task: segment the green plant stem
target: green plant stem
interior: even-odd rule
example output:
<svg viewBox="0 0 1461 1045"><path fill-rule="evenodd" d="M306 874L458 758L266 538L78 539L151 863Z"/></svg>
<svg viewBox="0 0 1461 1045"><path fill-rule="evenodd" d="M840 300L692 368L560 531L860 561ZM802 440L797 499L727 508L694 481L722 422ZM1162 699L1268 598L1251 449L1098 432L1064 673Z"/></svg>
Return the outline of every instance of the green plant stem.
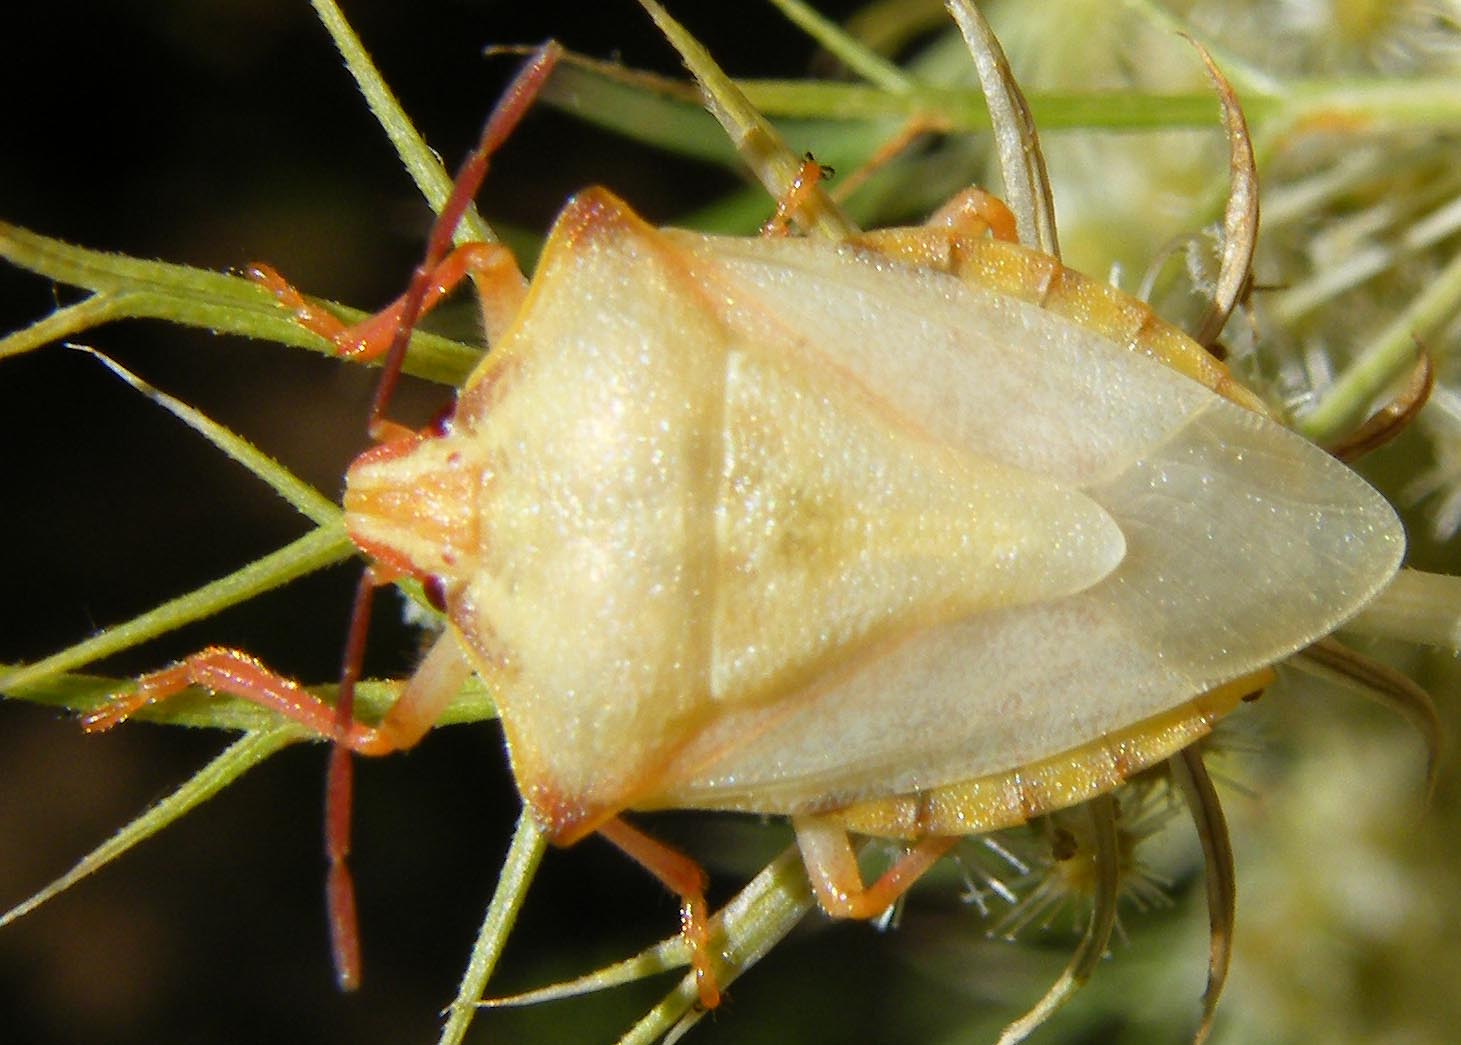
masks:
<svg viewBox="0 0 1461 1045"><path fill-rule="evenodd" d="M459 1045L477 1011L477 1002L482 996L547 846L547 838L525 807L522 813L499 875L498 883L463 975L456 998L448 1008L448 1018L438 1041L440 1045Z"/></svg>
<svg viewBox="0 0 1461 1045"><path fill-rule="evenodd" d="M1313 411L1298 420L1296 427L1308 438L1323 445L1347 434L1363 421L1374 400L1414 364L1428 336L1453 317L1461 305L1461 253L1458 253L1378 336L1372 344L1345 370L1328 390Z"/></svg>
<svg viewBox="0 0 1461 1045"><path fill-rule="evenodd" d="M0 694L20 696L27 686L131 647L283 585L299 577L349 557L356 551L341 525L318 527L285 547L252 562L236 572L165 603L125 623L107 629L52 656L0 677Z"/></svg>

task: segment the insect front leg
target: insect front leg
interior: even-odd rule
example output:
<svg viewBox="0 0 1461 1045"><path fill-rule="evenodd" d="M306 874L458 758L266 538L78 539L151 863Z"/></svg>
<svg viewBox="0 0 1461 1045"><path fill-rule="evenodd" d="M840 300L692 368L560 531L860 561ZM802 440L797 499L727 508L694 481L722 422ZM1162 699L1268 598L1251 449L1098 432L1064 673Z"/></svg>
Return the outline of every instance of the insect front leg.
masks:
<svg viewBox="0 0 1461 1045"><path fill-rule="evenodd" d="M813 198L821 182L832 177L832 168L818 163L810 152L805 154L800 169L784 193L777 201L774 214L761 228L762 236L781 237L789 234L792 221L796 219L799 213Z"/></svg>
<svg viewBox="0 0 1461 1045"><path fill-rule="evenodd" d="M792 821L805 866L819 904L827 914L837 917L872 919L891 905L957 842L959 836L927 836L913 845L870 886L864 884L847 830L815 816L795 816Z"/></svg>
<svg viewBox="0 0 1461 1045"><path fill-rule="evenodd" d="M382 755L411 747L425 735L468 678L471 668L454 637L445 635L437 641L402 688L387 714L373 727L351 717L341 722L336 706L317 697L294 680L276 672L242 650L216 646L194 653L180 662L141 677L130 690L111 695L103 704L81 717L86 732L105 732L144 710L195 687L239 698L266 708L320 736L332 740L362 755Z"/></svg>
<svg viewBox="0 0 1461 1045"><path fill-rule="evenodd" d="M491 157L516 128L537 97L563 52L551 41L538 49L523 65L488 118L478 143L464 160L433 225L424 257L402 298L353 328L308 302L273 269L257 263L248 272L292 312L297 322L335 344L340 354L368 360L385 355L382 375L369 420L369 432L379 441L398 439L409 433L383 418L403 362L410 334L421 314L431 308L466 276L474 277L482 304L484 326L490 343L503 333L527 296L527 282L511 253L499 244L473 243L452 247L454 234L486 174Z"/></svg>
<svg viewBox="0 0 1461 1045"><path fill-rule="evenodd" d="M416 316L431 310L466 277L471 277L478 288L489 342L505 328L526 298L527 281L509 250L499 244L471 243L455 248L429 270L426 289ZM338 356L363 361L375 360L390 350L405 313L407 294L403 294L387 307L357 324L347 325L327 310L311 302L271 266L256 262L247 267L247 276L269 291L282 306L290 310L296 323L335 345Z"/></svg>
<svg viewBox="0 0 1461 1045"><path fill-rule="evenodd" d="M113 728L138 713L196 686L218 693L226 693L270 709L323 737L335 737L335 709L289 678L272 671L255 658L241 650L211 646L175 664L139 678L132 690L111 695L102 705L82 716L82 726L86 732L101 732ZM340 737L341 742L353 746L362 744L366 726Z"/></svg>

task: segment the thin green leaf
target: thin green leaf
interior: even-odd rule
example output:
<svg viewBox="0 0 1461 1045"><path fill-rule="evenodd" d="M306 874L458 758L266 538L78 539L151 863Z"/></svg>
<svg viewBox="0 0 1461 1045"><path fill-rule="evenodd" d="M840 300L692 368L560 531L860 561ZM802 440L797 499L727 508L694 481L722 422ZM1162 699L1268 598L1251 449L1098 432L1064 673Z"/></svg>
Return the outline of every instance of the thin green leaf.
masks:
<svg viewBox="0 0 1461 1045"><path fill-rule="evenodd" d="M456 996L448 1009L448 1018L438 1041L440 1045L458 1045L463 1039L477 1011L476 1007L510 933L547 845L547 837L525 808L522 813L499 875L498 883L475 943Z"/></svg>
<svg viewBox="0 0 1461 1045"><path fill-rule="evenodd" d="M1360 356L1354 360L1327 390L1311 412L1298 419L1296 426L1303 435L1322 445L1334 443L1363 422L1374 401L1388 388L1411 370L1421 349L1417 347L1461 311L1461 252L1429 280L1424 288L1380 333Z"/></svg>
<svg viewBox="0 0 1461 1045"><path fill-rule="evenodd" d="M543 102L622 137L686 157L733 168L740 167L739 156L704 108L694 88L685 82L638 71L567 51L539 96Z"/></svg>
<svg viewBox="0 0 1461 1045"><path fill-rule="evenodd" d="M74 673L50 675L26 686L24 698L29 703L77 712L88 711L98 706L123 683L113 678ZM23 669L22 664L0 664L0 678Z"/></svg>
<svg viewBox="0 0 1461 1045"><path fill-rule="evenodd" d="M568 51L541 96L546 102L632 140L729 167L740 165L739 155L700 106L698 95L683 82ZM989 131L990 122L983 95L978 89L920 84L899 95L871 85L812 80L738 79L733 82L752 106L790 131L794 120L818 123L904 122L910 118L933 117L950 132ZM1084 92L1048 92L1029 95L1030 109L1043 130L1076 129L1136 130L1210 127L1211 95L1203 92L1163 93L1115 89Z"/></svg>
<svg viewBox="0 0 1461 1045"><path fill-rule="evenodd" d="M815 902L797 849L793 845L768 864L711 921L717 983L724 988L750 968L798 924ZM689 957L685 941L678 933L627 959L583 976L516 995L482 1001L481 1007L499 1007L535 1004L606 989L688 965ZM676 1040L704 1014L698 1007L698 990L693 973L687 975L621 1039L621 1045L653 1042L668 1034L667 1041Z"/></svg>
<svg viewBox="0 0 1461 1045"><path fill-rule="evenodd" d="M931 31L947 26L947 17L942 0L873 0L858 9L846 22L846 31L874 53L886 55L897 53Z"/></svg>
<svg viewBox="0 0 1461 1045"><path fill-rule="evenodd" d="M1208 45L1208 49L1218 60L1244 96L1271 95L1282 91L1282 84L1232 51L1221 47ZM1139 12L1154 25L1170 33L1193 39L1197 34L1191 25L1154 0L1126 0L1127 5Z"/></svg>
<svg viewBox="0 0 1461 1045"><path fill-rule="evenodd" d="M0 360L25 353L118 319L128 318L131 314L125 298L109 294L94 294L77 303L57 309L40 320L0 339Z"/></svg>
<svg viewBox="0 0 1461 1045"><path fill-rule="evenodd" d="M878 87L894 93L905 93L913 88L913 82L895 65L869 49L834 23L817 12L801 0L770 0L787 19L802 29L838 60L854 73Z"/></svg>
<svg viewBox="0 0 1461 1045"><path fill-rule="evenodd" d="M815 903L798 848L791 846L769 863L710 923L717 982L723 989L735 981L797 926ZM667 1043L677 1041L706 1014L698 1005L698 990L693 973L688 974L620 1040L620 1045L647 1045L665 1034Z"/></svg>
<svg viewBox="0 0 1461 1045"><path fill-rule="evenodd" d="M0 221L0 257L19 267L62 283L91 290L98 296L61 310L0 341L0 359L36 348L57 337L71 337L102 322L128 318L151 318L298 347L335 357L335 346L300 327L270 294L246 278L169 263L145 260L78 247ZM405 368L408 373L442 383L459 384L480 358L481 348L418 332L413 337ZM328 303L327 307L349 323L365 318L368 313Z"/></svg>
<svg viewBox="0 0 1461 1045"><path fill-rule="evenodd" d="M435 214L439 212L451 192L453 180L437 156L419 134L369 56L363 45L333 0L312 0L316 13L331 36L368 105L395 148L403 164ZM498 242L492 230L473 206L469 206L458 225L454 238L458 244L469 242Z"/></svg>
<svg viewBox="0 0 1461 1045"><path fill-rule="evenodd" d="M283 585L292 580L350 557L356 549L340 525L322 526L304 536L226 576L158 606L122 624L116 625L42 660L0 676L0 695L25 698L27 688L56 674L66 672L134 646Z"/></svg>
<svg viewBox="0 0 1461 1045"><path fill-rule="evenodd" d="M0 917L1 929L115 860L141 842L155 835L222 790L248 770L302 737L300 729L277 723L271 728L245 734L161 801L129 822L108 840L86 855L66 873L52 881L47 886Z"/></svg>
<svg viewBox="0 0 1461 1045"><path fill-rule="evenodd" d="M1346 625L1347 630L1367 635L1444 648L1461 653L1461 577L1426 572L1408 568L1401 570L1386 588Z"/></svg>
<svg viewBox="0 0 1461 1045"><path fill-rule="evenodd" d="M258 704L239 698L213 693L195 685L161 703L152 704L131 715L128 720L194 728L212 728L239 731L265 731L281 724L280 715ZM131 680L72 672L52 675L26 684L21 698L30 703L80 713L96 709L112 695L131 685ZM466 685L441 718L442 725L483 721L495 717L495 708L480 682L474 680ZM356 707L362 721L375 722L392 706L399 692L400 682L373 680L358 683ZM338 686L331 684L307 687L310 693L326 703L334 703ZM21 665L0 665L0 671L21 670Z"/></svg>
<svg viewBox="0 0 1461 1045"><path fill-rule="evenodd" d="M478 1003L481 1008L505 1008L535 1005L601 991L655 976L686 965L688 958L683 938L676 935L647 948L635 955L580 976L516 994L485 999Z"/></svg>
<svg viewBox="0 0 1461 1045"><path fill-rule="evenodd" d="M777 132L696 40L654 0L640 1L680 55L700 85L709 107L742 158L773 198L781 199L800 175L803 158L790 150ZM834 239L845 239L859 231L818 185L813 185L797 215L820 235Z"/></svg>
<svg viewBox="0 0 1461 1045"><path fill-rule="evenodd" d="M1263 105L1259 111L1281 126L1377 126L1389 131L1436 129L1453 130L1461 119L1461 93L1457 92L1454 76L1409 79L1393 78L1288 81L1282 85L1282 105ZM1247 108L1251 120L1255 117L1255 110L1250 100Z"/></svg>
<svg viewBox="0 0 1461 1045"><path fill-rule="evenodd" d="M244 439L187 404L157 389L101 352L84 345L70 345L73 349L89 354L138 391L173 414L204 437L216 447L264 482L303 515L319 526L335 526L341 522L341 508Z"/></svg>
<svg viewBox="0 0 1461 1045"><path fill-rule="evenodd" d="M567 52L542 93L543 101L584 120L648 146L741 171L745 166L724 133L705 110L695 89L685 82L638 71ZM892 119L825 121L786 119L777 124L783 138L812 147L817 159L839 170L857 170L897 128L898 122ZM766 220L766 192L748 189L727 194L698 211L675 219L677 224L706 231L741 234L758 228ZM858 224L874 220L879 200L872 193L859 193L842 205ZM910 186L901 186L890 194L901 202L910 200ZM911 188L915 198L921 197L930 187L922 177ZM942 202L947 192L928 197L925 210Z"/></svg>
<svg viewBox="0 0 1461 1045"><path fill-rule="evenodd" d="M831 120L905 119L933 114L952 132L988 131L991 125L982 93L977 89L920 85L905 94L895 94L867 85L819 81L737 80L747 99L768 117ZM1211 98L1200 92L1151 92L1117 89L1081 92L1048 92L1029 95L1030 109L1037 123L1045 131L1068 129L1143 130L1210 126Z"/></svg>

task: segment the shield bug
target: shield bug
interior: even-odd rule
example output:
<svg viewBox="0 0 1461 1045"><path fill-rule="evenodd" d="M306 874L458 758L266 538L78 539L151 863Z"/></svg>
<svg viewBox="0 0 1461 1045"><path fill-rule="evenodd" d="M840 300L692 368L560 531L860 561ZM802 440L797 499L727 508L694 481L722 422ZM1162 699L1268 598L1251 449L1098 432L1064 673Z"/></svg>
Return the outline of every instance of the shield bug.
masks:
<svg viewBox="0 0 1461 1045"><path fill-rule="evenodd" d="M1094 796L1200 737L1281 658L1337 627L1391 578L1404 541L1389 505L1352 473L1266 416L1216 362L1141 305L1030 250L995 238L960 204L926 226L822 239L727 239L652 227L603 189L580 193L561 214L530 286L499 248L447 253L446 243L483 167L553 62L543 51L496 114L434 233L429 261L401 305L366 327L338 330L268 269L257 276L302 322L349 351L401 358L414 317L440 285L470 271L485 288L493 351L467 381L448 425L414 434L372 417L381 445L358 458L347 477L347 527L377 567L360 591L404 575L426 583L449 624L383 723L367 727L234 650L209 650L149 677L87 721L100 729L193 683L260 702L359 752L383 753L415 743L470 673L485 679L499 705L521 794L544 831L562 845L599 833L683 898L685 938L707 1007L718 1000L701 875L695 864L630 824L622 814L664 808L723 809L790 816L820 904L831 914L866 918L883 910L961 835L1005 826ZM908 854L872 885L863 885L847 832L908 841ZM343 831L334 829L332 888L344 979L354 970Z"/></svg>
<svg viewBox="0 0 1461 1045"><path fill-rule="evenodd" d="M677 893L703 1006L717 1004L702 874L692 861L641 831L623 814L672 807L789 815L820 904L831 915L868 918L882 911L962 835L1011 825L1096 795L1192 742L1248 693L1266 666L1333 630L1390 580L1405 546L1396 516L1382 498L1340 463L1262 414L1216 362L1144 306L1033 251L984 235L984 223L956 204L928 226L824 240L722 238L652 228L606 190L580 192L558 218L530 286L501 247L446 248L458 215L555 58L543 50L500 105L439 223L428 260L402 303L355 329L315 312L270 269L256 274L304 322L351 354L400 356L416 313L469 271L483 290L494 349L462 388L453 417L438 431L410 433L372 416L379 445L351 465L344 502L350 536L377 564L360 591L406 574L436 589L449 626L381 724L359 724L238 651L212 648L145 679L85 720L102 729L193 684L258 701L361 753L380 754L414 745L472 672L482 676L499 707L520 792L549 838L565 846L597 832ZM342 980L357 978L343 827L334 828L331 891ZM909 852L872 885L862 883L848 832L906 840Z"/></svg>

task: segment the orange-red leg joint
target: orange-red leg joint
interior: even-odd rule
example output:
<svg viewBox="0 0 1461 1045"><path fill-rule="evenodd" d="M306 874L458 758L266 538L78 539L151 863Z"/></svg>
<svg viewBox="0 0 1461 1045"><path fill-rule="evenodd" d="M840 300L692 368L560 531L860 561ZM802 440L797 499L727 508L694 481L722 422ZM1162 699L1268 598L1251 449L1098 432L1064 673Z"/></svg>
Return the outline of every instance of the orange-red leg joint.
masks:
<svg viewBox="0 0 1461 1045"><path fill-rule="evenodd" d="M933 228L948 228L962 235L976 236L988 231L996 239L1014 243L1019 241L1015 217L1002 200L977 187L969 187L953 196L928 219L926 226Z"/></svg>
<svg viewBox="0 0 1461 1045"><path fill-rule="evenodd" d="M690 952L690 962L695 978L701 1006L707 1010L719 1006L721 997L712 962L708 911L705 896L706 878L704 872L695 861L633 827L619 817L598 826L597 832L646 869L672 892L681 897L681 933Z"/></svg>

